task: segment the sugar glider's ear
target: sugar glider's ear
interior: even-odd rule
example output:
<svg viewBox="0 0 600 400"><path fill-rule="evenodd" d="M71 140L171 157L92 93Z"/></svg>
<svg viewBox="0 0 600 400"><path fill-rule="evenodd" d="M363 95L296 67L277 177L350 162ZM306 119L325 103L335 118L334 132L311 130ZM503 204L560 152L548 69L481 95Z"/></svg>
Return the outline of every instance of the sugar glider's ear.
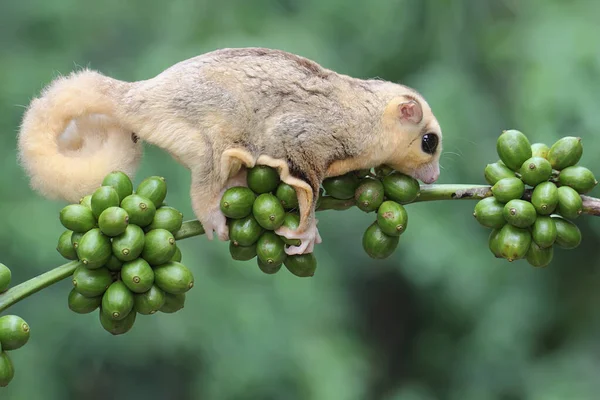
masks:
<svg viewBox="0 0 600 400"><path fill-rule="evenodd" d="M423 117L423 110L421 106L417 101L412 99L405 101L401 102L398 106L398 113L399 117L402 122L406 122L414 124L418 124L422 121Z"/></svg>

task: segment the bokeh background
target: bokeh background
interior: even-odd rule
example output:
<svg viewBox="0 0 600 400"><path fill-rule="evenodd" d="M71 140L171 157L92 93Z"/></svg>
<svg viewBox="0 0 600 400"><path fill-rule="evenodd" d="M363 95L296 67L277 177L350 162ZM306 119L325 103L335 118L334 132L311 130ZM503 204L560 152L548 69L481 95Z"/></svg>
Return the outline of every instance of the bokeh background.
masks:
<svg viewBox="0 0 600 400"><path fill-rule="evenodd" d="M598 257L600 222L588 216L577 220L585 238L577 251L556 251L554 263L542 270L494 259L487 247L488 232L471 217L474 201L410 204L409 227L394 255L385 261L370 260L361 248L361 235L375 216L354 210L321 214L320 227L324 242L315 249L319 264L314 279L297 279L284 269L274 276L263 275L254 262L243 263L230 260L226 243L211 243L201 236L181 242L185 263L195 272L196 282L181 313L138 318L133 331L115 338L101 328L96 313L80 316L67 310L68 279L12 307L9 312L23 316L33 328L29 344L11 355L17 371L10 388L0 390L0 399L17 400L125 399L430 400L597 399L600 395L600 264ZM0 260L12 268L15 284L64 263L54 247L62 229L57 216L64 203L47 201L31 191L16 159L16 135L25 105L54 77L84 65L123 80L146 79L181 60L221 47L266 46L301 54L339 72L365 78L378 77L414 86L426 96L442 124L445 141L440 183L483 183L483 167L497 159L494 142L502 129L518 128L535 141L551 144L561 136L576 135L584 139L584 164L600 175L600 60L599 33L600 1L516 0L372 0L368 1L326 0L118 1L32 0L0 2ZM188 194L190 180L187 171L159 149L148 146L136 183L149 174L166 176L170 189L167 200L193 219Z"/></svg>

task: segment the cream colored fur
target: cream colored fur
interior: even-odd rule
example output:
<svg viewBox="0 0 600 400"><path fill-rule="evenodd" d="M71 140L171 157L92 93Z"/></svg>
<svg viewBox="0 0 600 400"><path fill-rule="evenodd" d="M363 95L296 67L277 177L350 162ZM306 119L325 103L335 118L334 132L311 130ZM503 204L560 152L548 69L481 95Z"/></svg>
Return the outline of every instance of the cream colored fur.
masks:
<svg viewBox="0 0 600 400"><path fill-rule="evenodd" d="M114 115L115 105L111 96L112 86L99 73L85 70L57 79L42 92L41 96L32 101L24 115L18 140L18 156L22 166L31 178L31 186L48 198L77 202L85 195L92 193L101 183L104 177L113 170L121 170L132 178L142 155L142 143L133 143L130 131L122 127Z"/></svg>

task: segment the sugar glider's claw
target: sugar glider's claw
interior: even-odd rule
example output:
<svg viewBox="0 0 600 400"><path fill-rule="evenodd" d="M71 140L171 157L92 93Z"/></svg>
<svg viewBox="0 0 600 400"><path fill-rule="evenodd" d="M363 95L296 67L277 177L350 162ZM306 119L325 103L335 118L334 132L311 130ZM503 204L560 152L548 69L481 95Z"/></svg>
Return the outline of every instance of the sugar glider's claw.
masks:
<svg viewBox="0 0 600 400"><path fill-rule="evenodd" d="M316 233L315 244L319 244L322 243L322 239L318 230L319 229L316 229ZM316 218L315 221L315 229L316 227L316 223L317 225L319 221Z"/></svg>
<svg viewBox="0 0 600 400"><path fill-rule="evenodd" d="M288 246L285 250L286 254L289 255L296 255L310 253L313 251L314 245L314 241L302 240L300 246Z"/></svg>
<svg viewBox="0 0 600 400"><path fill-rule="evenodd" d="M323 242L317 228L317 219L306 230L306 231L300 234L286 227L281 227L274 231L275 233L288 239L300 239L302 243L298 246L289 246L285 249L286 255L295 255L312 253L314 250L314 245Z"/></svg>
<svg viewBox="0 0 600 400"><path fill-rule="evenodd" d="M201 222L208 240L213 240L213 231L215 232L218 239L222 241L229 241L229 229L227 225L227 220L224 214L219 209L215 209L209 213L205 221Z"/></svg>

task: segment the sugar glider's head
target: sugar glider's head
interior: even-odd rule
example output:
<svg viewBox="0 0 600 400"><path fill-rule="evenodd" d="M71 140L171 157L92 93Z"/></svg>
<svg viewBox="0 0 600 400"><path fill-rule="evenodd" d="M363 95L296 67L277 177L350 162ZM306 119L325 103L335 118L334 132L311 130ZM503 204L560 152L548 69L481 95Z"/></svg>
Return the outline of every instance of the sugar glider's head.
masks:
<svg viewBox="0 0 600 400"><path fill-rule="evenodd" d="M393 98L386 106L383 117L384 140L385 144L384 149L387 159L386 164L395 169L427 184L435 182L440 175L439 160L442 149L442 132L439 124L427 102L421 96L411 92Z"/></svg>

